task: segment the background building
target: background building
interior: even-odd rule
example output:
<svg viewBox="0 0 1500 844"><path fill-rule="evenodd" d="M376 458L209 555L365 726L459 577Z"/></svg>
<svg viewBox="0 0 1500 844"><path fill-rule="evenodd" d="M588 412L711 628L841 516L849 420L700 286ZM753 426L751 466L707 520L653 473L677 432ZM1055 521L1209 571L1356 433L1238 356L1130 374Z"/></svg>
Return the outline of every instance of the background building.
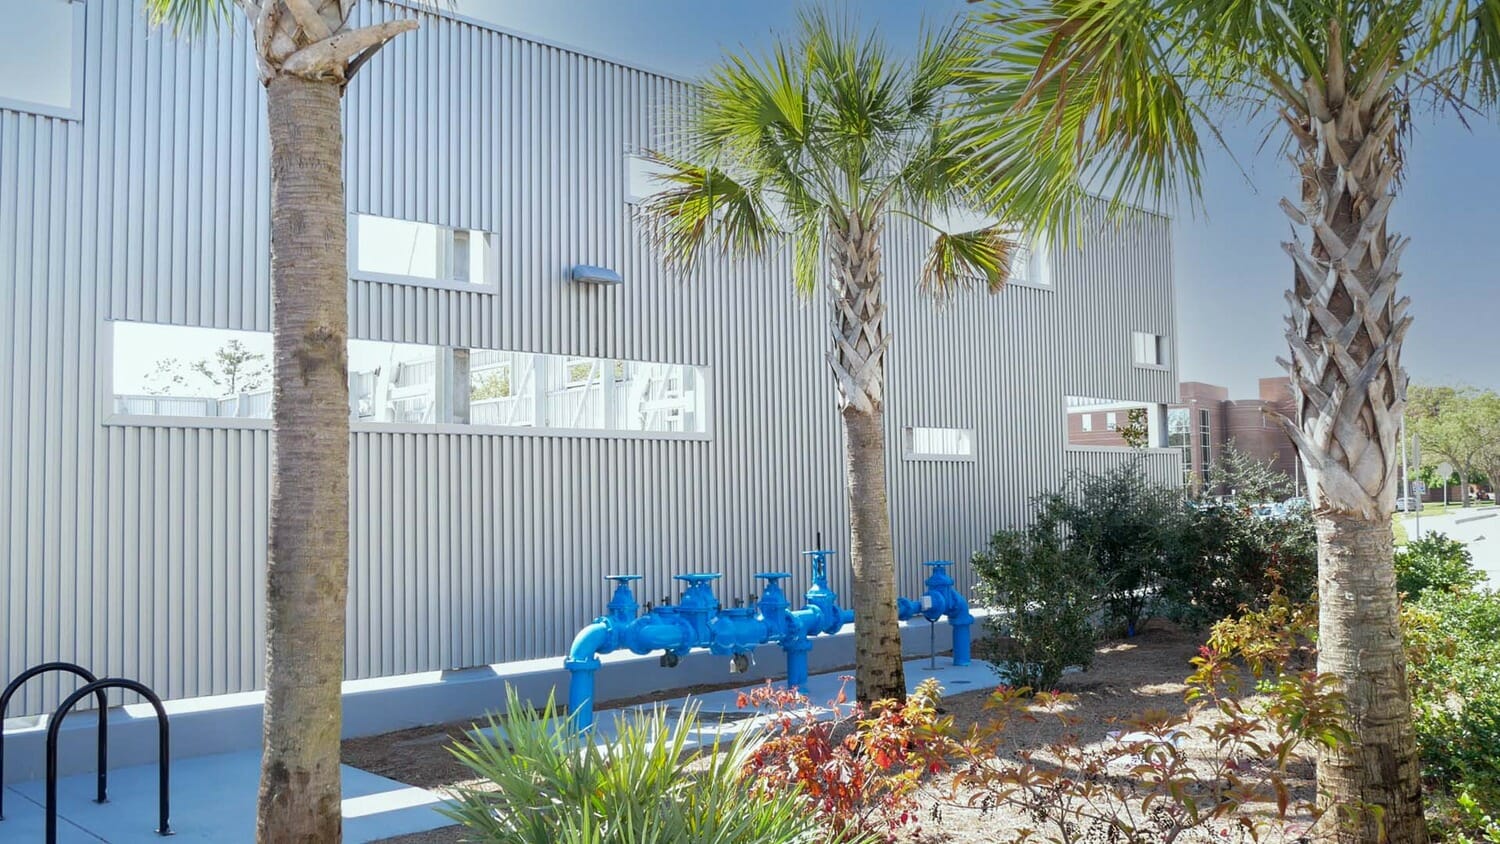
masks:
<svg viewBox="0 0 1500 844"><path fill-rule="evenodd" d="M356 679L555 656L608 599L603 573L640 571L643 602L674 592L673 573L721 570L724 601L755 592L754 571L788 569L798 592L808 584L798 553L816 540L847 550L840 429L826 362L826 302L794 297L786 255L755 264L709 261L693 279L665 274L632 221L633 204L650 188L635 152L662 139L664 116L688 102L686 82L432 10L374 1L357 5L360 17L416 16L422 29L397 39L351 82L344 107L350 248L352 530L347 675ZM0 678L49 659L74 660L101 674L136 677L174 698L254 690L262 678L262 614L272 436L262 364L271 326L266 108L244 31L226 28L190 43L148 29L138 3L36 0L47 31L12 27L0 34L0 51L29 48L35 73L0 79L0 396L0 639ZM928 231L894 218L888 227L890 497L901 590L916 592L922 559L967 560L995 529L1025 522L1034 495L1056 487L1070 469L1101 470L1132 454L1116 446L1069 445L1064 418L1074 398L1099 396L1148 408L1155 444L1165 445L1165 406L1177 396L1169 221L1141 213L1099 228L1073 250L1038 243L1002 294L967 293L940 307L915 292ZM18 715L55 706L61 681L49 675L11 705ZM1152 476L1174 482L1182 475L1175 448L1145 454ZM623 283L603 286L570 280L580 263L615 269ZM835 587L848 589L847 567L836 566Z"/></svg>
<svg viewBox="0 0 1500 844"><path fill-rule="evenodd" d="M1211 473L1229 446L1289 476L1300 493L1302 475L1294 444L1275 418L1276 413L1289 417L1296 411L1288 377L1260 378L1258 399L1231 400L1227 388L1200 382L1181 382L1178 399L1166 411L1166 445L1180 452L1183 485L1203 490L1211 479ZM1073 446L1124 449L1130 447L1123 432L1133 413L1146 414L1147 406L1140 403L1069 398L1068 438ZM1208 493L1221 494L1229 491L1210 487Z"/></svg>

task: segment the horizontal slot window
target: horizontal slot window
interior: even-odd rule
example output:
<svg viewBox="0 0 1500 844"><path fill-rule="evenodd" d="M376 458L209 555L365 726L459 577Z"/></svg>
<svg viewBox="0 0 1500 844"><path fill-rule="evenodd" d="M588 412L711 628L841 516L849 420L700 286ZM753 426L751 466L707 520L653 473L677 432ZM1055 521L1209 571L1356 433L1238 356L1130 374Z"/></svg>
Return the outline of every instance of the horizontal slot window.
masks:
<svg viewBox="0 0 1500 844"><path fill-rule="evenodd" d="M457 289L482 289L495 287L498 266L495 253L495 234L478 230L446 227L425 223L361 214L351 215L349 259L351 276L359 279L449 287Z"/></svg>
<svg viewBox="0 0 1500 844"><path fill-rule="evenodd" d="M119 415L236 419L269 419L271 403L271 337L268 333L122 322L113 324L112 412Z"/></svg>
<svg viewBox="0 0 1500 844"><path fill-rule="evenodd" d="M948 460L971 461L975 459L974 430L969 428L956 428L911 426L903 429L904 454L907 459L922 460Z"/></svg>
<svg viewBox="0 0 1500 844"><path fill-rule="evenodd" d="M82 98L84 3L70 0L0 0L0 18L6 22L0 29L0 107L71 119L78 119Z"/></svg>
<svg viewBox="0 0 1500 844"><path fill-rule="evenodd" d="M708 434L709 380L706 368L678 364L354 340L348 341L350 423L405 426L459 425L477 428L639 434ZM267 333L112 322L112 407L116 420L150 417L204 419L218 416L217 425L270 418L271 378L271 335Z"/></svg>
<svg viewBox="0 0 1500 844"><path fill-rule="evenodd" d="M1144 403L1112 400L1105 398L1068 396L1066 400L1067 443L1071 446L1082 446L1132 448L1145 448L1150 441L1149 422L1150 407Z"/></svg>

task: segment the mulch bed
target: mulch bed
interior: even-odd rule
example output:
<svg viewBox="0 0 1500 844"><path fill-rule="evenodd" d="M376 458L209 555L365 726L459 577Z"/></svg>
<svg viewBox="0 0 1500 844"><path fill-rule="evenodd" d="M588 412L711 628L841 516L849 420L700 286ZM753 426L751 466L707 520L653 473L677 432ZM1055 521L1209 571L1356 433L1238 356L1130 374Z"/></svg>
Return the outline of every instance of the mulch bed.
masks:
<svg viewBox="0 0 1500 844"><path fill-rule="evenodd" d="M1084 743L1106 742L1110 732L1121 728L1115 723L1150 709L1184 713L1184 679L1192 670L1190 662L1203 638L1161 622L1151 622L1134 638L1100 644L1092 670L1066 675L1056 689L1077 696L1069 712L1080 720L1069 727L1052 718L1013 722L1005 731L1010 740L1002 755L1013 755L1022 749L1041 749L1061 738L1065 732L1076 733ZM441 792L458 785L481 786L445 749L471 725L464 722L422 728L344 742L344 762L392 779ZM964 794L954 798L942 777L929 781L923 793L924 817L921 831L905 837L908 842L968 844L1009 840L1009 835L1028 820L998 811L983 812L967 806ZM979 690L944 697L943 708L962 728L984 717L982 708L991 690ZM463 841L460 827L450 827L386 840L390 844L433 844ZM1295 760L1292 771L1293 799L1305 799L1311 794L1313 770L1310 760ZM1206 749L1195 735L1181 746L1191 755Z"/></svg>

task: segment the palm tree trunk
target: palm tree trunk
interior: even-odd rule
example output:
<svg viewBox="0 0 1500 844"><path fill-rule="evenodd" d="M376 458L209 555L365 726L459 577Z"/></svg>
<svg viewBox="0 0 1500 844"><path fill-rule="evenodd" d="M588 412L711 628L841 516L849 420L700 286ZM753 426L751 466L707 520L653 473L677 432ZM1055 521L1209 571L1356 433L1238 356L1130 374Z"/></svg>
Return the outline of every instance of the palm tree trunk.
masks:
<svg viewBox="0 0 1500 844"><path fill-rule="evenodd" d="M831 325L834 347L827 357L836 379L845 437L846 483L851 519L851 566L853 571L856 663L855 680L857 700L866 704L883 699L904 700L906 689L896 602L895 571L886 475L886 446L883 415L883 358L890 341L884 331L879 223L867 224L856 215L829 234L834 295Z"/></svg>
<svg viewBox="0 0 1500 844"><path fill-rule="evenodd" d="M1415 752L1404 655L1397 615L1397 596L1393 568L1370 563L1392 557L1392 534L1389 523L1376 523L1361 518L1331 513L1318 516L1320 618L1317 668L1343 678L1343 691L1351 703L1353 743L1319 753L1318 784L1341 807L1362 803L1383 807L1385 840L1396 842L1426 841L1419 763ZM1343 843L1380 841L1374 818L1367 815L1345 829L1328 828L1332 839Z"/></svg>
<svg viewBox="0 0 1500 844"><path fill-rule="evenodd" d="M267 82L272 187L271 229L274 338L274 463L271 499L271 535L267 577L267 655L263 750L257 828L259 842L337 842L342 838L339 754L348 558L348 461L346 217L342 173L341 84L281 74Z"/></svg>
<svg viewBox="0 0 1500 844"><path fill-rule="evenodd" d="M851 560L854 578L853 606L855 613L856 698L864 704L883 699L905 699L905 684L901 637L897 613L894 562L887 490L885 433L882 409L867 413L850 407L842 412L846 453L846 478L851 518Z"/></svg>
<svg viewBox="0 0 1500 844"><path fill-rule="evenodd" d="M1324 823L1324 838L1344 844L1382 840L1415 844L1427 842L1420 778L1394 584L1391 525L1399 476L1399 433L1406 402L1407 375L1400 362L1401 343L1410 323L1406 299L1397 299L1398 259L1406 242L1388 233L1386 223L1401 162L1396 136L1399 120L1393 95L1377 84L1358 92L1345 89L1347 66L1337 25L1333 25L1324 78L1304 82L1305 101L1283 114L1298 144L1302 192L1300 207L1284 199L1281 208L1312 243L1295 236L1285 247L1295 266L1287 339L1292 360L1282 362L1290 374L1299 417L1285 425L1304 459L1319 539L1319 671L1337 676L1346 698L1352 743L1318 752L1318 786L1326 807L1358 814L1355 823ZM1383 816L1385 839L1381 839L1376 815Z"/></svg>

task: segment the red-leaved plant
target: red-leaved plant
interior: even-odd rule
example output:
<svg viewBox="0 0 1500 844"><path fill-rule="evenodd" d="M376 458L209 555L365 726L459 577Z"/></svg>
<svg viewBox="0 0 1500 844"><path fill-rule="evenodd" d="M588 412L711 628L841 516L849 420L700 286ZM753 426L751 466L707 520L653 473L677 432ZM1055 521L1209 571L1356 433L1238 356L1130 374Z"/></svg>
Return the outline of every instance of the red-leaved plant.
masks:
<svg viewBox="0 0 1500 844"><path fill-rule="evenodd" d="M1177 842L1301 842L1309 839L1317 825L1352 823L1360 807L1319 807L1314 800L1293 800L1291 763L1314 744L1335 745L1348 740L1342 698L1332 677L1297 668L1306 663L1307 614L1277 591L1266 609L1221 622L1193 662L1196 670L1188 679L1187 710L1183 715L1154 710L1115 723L1111 737L1087 743L1078 734L1079 719L1068 713L1076 696L1000 687L986 704L989 718L951 745L965 755L953 775L951 800L989 813L1003 808L1011 819L1025 818L1007 840L1058 842L1098 841L1125 844L1173 844ZM1010 747L1003 739L1007 723L1056 718L1063 736L1044 748ZM1257 697L1241 696L1240 673L1247 667L1256 679ZM1191 741L1200 749L1190 752L1182 746Z"/></svg>
<svg viewBox="0 0 1500 844"><path fill-rule="evenodd" d="M954 752L951 741L954 730L951 719L938 715L940 689L936 680L925 680L905 702L878 701L867 710L849 701L844 689L852 678L843 677L845 685L823 711L811 706L806 696L769 684L740 695L739 707L756 709L769 716L769 733L743 771L755 789L771 793L797 788L837 840L893 839L896 832L918 833L917 792L923 775L944 771Z"/></svg>

